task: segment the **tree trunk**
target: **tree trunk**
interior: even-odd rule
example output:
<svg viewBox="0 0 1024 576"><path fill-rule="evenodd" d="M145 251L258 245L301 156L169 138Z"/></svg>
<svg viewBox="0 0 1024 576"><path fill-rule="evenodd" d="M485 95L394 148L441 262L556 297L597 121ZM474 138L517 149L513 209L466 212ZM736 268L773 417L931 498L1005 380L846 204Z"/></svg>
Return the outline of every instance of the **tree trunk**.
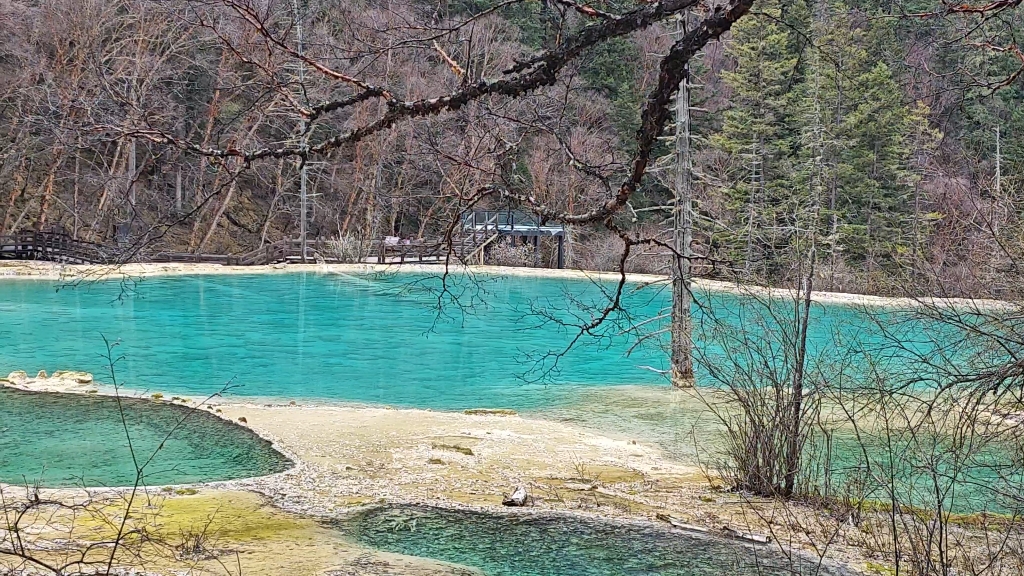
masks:
<svg viewBox="0 0 1024 576"><path fill-rule="evenodd" d="M814 85L815 124L814 129L815 164L808 192L811 213L807 226L800 226L799 211L795 220L798 230L805 227L808 231L808 249L806 270L801 279L801 286L794 303L794 324L797 330L794 340L794 363L791 388L791 411L788 417L787 443L784 464L785 468L783 494L788 497L794 494L800 466L801 451L804 442L803 421L807 339L817 252L817 240L824 173L824 139L819 100L817 68L815 66Z"/></svg>
<svg viewBox="0 0 1024 576"><path fill-rule="evenodd" d="M74 173L73 192L73 202L72 206L73 214L73 224L72 237L77 240L80 226L79 204L80 188L80 172L81 144L80 140L76 148Z"/></svg>
<svg viewBox="0 0 1024 576"><path fill-rule="evenodd" d="M97 203L97 208L94 217L90 226L90 239L95 242L103 239L98 232L99 221L103 218L107 201L110 195L111 181L114 179L118 169L117 166L122 160L123 141L118 141L114 153L107 176L107 180L104 183L103 190Z"/></svg>
<svg viewBox="0 0 1024 576"><path fill-rule="evenodd" d="M225 211L231 200L236 189L238 176L236 174L232 179L225 197L213 219L207 232L199 244L196 249L196 253L202 253L203 250L215 231L220 219Z"/></svg>
<svg viewBox="0 0 1024 576"><path fill-rule="evenodd" d="M810 310L812 301L813 279L815 267L816 251L812 243L810 252L807 272L802 281L802 301L796 301L798 331L796 341L796 350L792 383L791 398L792 408L789 419L789 430L787 436L787 450L785 460L784 496L792 496L800 466L800 454L803 441L802 420L807 338Z"/></svg>
<svg viewBox="0 0 1024 576"><path fill-rule="evenodd" d="M42 230L46 223L54 191L54 185L56 173L62 161L63 153L63 147L58 147L54 152L53 160L41 190L40 211L34 227L37 230Z"/></svg>
<svg viewBox="0 0 1024 576"><path fill-rule="evenodd" d="M692 303L691 284L692 203L691 152L690 148L689 67L687 63L676 98L675 157L676 163L675 186L675 203L673 213L673 242L671 340L671 381L674 386L682 388L695 386L692 353L692 328L691 307ZM685 35L687 26L686 18L689 14L685 12L677 22L677 32L679 36Z"/></svg>
<svg viewBox="0 0 1024 576"><path fill-rule="evenodd" d="M23 160L20 167L14 171L14 184L11 190L11 194L8 201L8 205L5 211L3 225L0 229L0 233L4 233L8 231L8 225L10 217L14 211L17 198L22 194L27 186L26 172L24 171L25 163ZM13 227L10 231L14 232Z"/></svg>
<svg viewBox="0 0 1024 576"><path fill-rule="evenodd" d="M265 220L262 227L259 248L261 248L266 244L266 239L270 224L273 218L274 210L279 199L283 192L283 173L285 162L283 158L278 162L275 184L275 194L269 206Z"/></svg>

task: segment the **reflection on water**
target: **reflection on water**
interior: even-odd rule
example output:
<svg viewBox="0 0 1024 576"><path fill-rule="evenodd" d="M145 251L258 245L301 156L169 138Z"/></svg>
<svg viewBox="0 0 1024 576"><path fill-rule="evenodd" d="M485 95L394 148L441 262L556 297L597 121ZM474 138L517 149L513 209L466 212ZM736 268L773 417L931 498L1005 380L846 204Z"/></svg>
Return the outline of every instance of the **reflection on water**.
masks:
<svg viewBox="0 0 1024 576"><path fill-rule="evenodd" d="M367 511L335 524L344 532L364 544L393 552L447 561L479 569L488 576L790 576L796 574L841 574L839 570L824 568L802 557L785 558L776 548L747 546L736 542L700 537L666 529L656 525L612 523L563 515L499 515L416 507L412 508L378 508Z"/></svg>
<svg viewBox="0 0 1024 576"><path fill-rule="evenodd" d="M31 393L0 387L0 482L14 484L38 484L45 487L81 486L129 486L135 483L136 473L117 402L114 398L69 394ZM141 464L146 461L163 442L162 447L145 470L143 481L148 485L190 483L233 479L269 474L287 469L291 463L268 443L245 429L199 410L191 411L185 407L125 398L121 403L134 451Z"/></svg>

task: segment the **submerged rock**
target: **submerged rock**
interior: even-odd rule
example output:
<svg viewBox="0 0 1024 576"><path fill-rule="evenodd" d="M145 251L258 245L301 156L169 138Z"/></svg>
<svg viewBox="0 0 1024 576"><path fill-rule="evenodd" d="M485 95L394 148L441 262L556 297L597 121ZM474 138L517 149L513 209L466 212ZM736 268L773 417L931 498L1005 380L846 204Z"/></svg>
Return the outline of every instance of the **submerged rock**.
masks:
<svg viewBox="0 0 1024 576"><path fill-rule="evenodd" d="M526 506L529 498L527 491L524 486L518 486L510 496L503 498L502 502L503 506L520 507Z"/></svg>

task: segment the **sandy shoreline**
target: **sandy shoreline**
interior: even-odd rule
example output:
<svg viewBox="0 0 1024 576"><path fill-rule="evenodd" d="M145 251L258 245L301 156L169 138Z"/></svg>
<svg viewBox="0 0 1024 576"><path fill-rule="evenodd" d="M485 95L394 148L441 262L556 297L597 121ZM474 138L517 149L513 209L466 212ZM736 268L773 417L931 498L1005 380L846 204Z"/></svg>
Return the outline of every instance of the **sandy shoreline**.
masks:
<svg viewBox="0 0 1024 576"><path fill-rule="evenodd" d="M83 282L117 279L139 279L151 277L201 275L241 275L303 273L359 275L388 273L443 274L446 266L437 264L278 264L258 266L231 266L203 263L133 263L117 266L71 265L33 261L0 261L0 280L45 280L73 285ZM849 293L819 291L812 294L812 300L818 303L856 306L909 308L929 305L984 309L1007 307L1015 304L992 300L953 298L946 299L930 297L919 298L875 296ZM448 271L485 276L514 276L600 282L616 282L621 278L618 273L565 269L506 267L473 265L469 266L451 266ZM793 298L793 290L696 278L693 283L694 290L777 298ZM669 283L668 276L628 273L626 279L628 283L662 285Z"/></svg>

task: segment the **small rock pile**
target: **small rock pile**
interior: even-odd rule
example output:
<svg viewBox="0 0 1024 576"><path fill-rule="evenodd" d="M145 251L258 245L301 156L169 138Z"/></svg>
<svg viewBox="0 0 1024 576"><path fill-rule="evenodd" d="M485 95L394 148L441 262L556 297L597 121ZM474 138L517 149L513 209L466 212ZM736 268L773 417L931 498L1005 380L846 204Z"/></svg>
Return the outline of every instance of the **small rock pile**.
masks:
<svg viewBox="0 0 1024 576"><path fill-rule="evenodd" d="M34 378L30 376L24 371L20 370L9 373L5 378L0 378L0 386L5 386L23 390L36 391L67 392L80 392L92 393L96 392L93 375L87 372L64 370L59 370L50 375L44 370L40 370Z"/></svg>

